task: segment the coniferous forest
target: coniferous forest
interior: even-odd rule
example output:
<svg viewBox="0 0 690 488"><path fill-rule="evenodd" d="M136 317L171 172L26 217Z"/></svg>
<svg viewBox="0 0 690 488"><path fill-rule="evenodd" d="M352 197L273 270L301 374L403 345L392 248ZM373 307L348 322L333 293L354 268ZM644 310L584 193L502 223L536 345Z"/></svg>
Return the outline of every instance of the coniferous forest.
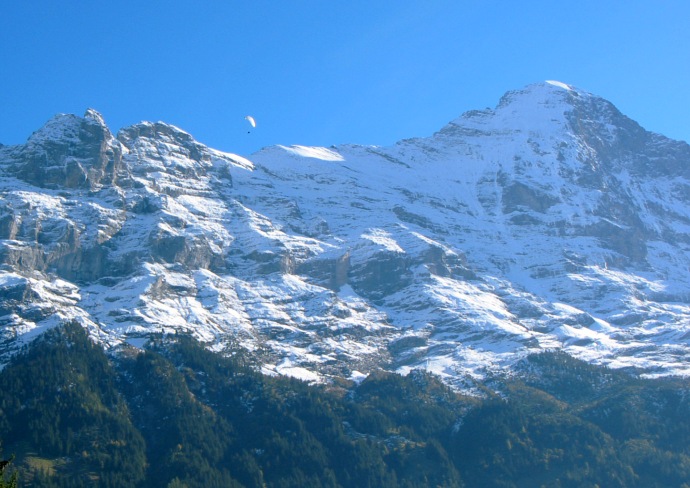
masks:
<svg viewBox="0 0 690 488"><path fill-rule="evenodd" d="M528 357L514 376L491 378L476 395L461 395L427 373L414 372L405 377L380 371L358 384L339 380L327 385L310 385L294 379L261 375L240 348L217 355L187 336L163 337L151 342L145 352L133 348L111 356L89 340L81 327L71 324L45 333L0 372L0 458L9 459L19 487L468 487L690 487L690 381L676 378L643 379L629 373L593 366L554 351Z"/></svg>

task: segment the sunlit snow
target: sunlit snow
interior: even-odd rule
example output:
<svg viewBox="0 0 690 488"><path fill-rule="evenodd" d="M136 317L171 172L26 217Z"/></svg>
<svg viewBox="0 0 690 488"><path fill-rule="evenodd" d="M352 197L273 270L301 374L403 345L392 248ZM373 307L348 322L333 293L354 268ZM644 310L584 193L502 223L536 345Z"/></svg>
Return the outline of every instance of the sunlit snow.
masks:
<svg viewBox="0 0 690 488"><path fill-rule="evenodd" d="M308 146L295 145L291 146L278 146L281 148L290 153L303 157L323 160L326 161L344 161L345 159L342 155L335 151L324 147L314 147Z"/></svg>
<svg viewBox="0 0 690 488"><path fill-rule="evenodd" d="M563 82L552 80L547 80L546 83L571 91L572 89L573 88Z"/></svg>

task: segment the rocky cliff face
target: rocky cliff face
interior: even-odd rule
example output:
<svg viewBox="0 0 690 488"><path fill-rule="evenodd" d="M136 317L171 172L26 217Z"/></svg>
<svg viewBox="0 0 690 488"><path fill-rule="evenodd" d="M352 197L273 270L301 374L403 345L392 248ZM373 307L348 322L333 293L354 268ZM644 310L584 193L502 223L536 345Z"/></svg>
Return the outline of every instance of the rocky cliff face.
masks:
<svg viewBox="0 0 690 488"><path fill-rule="evenodd" d="M642 368L648 374L687 374L690 345L690 145L647 132L605 100L560 83L542 83L504 95L495 110L467 112L430 137L402 141L393 146L271 147L246 158L205 147L182 130L163 123L140 123L112 136L101 116L91 109L82 117L58 114L21 146L0 146L0 328L4 358L41 332L64 320L79 320L96 339L116 348L127 342L139 347L153 333L187 331L217 347L239 342L252 351L265 370L313 380L337 376L355 377L379 367L403 371L424 367L453 382L508 366L529 351L557 348L614 367Z"/></svg>

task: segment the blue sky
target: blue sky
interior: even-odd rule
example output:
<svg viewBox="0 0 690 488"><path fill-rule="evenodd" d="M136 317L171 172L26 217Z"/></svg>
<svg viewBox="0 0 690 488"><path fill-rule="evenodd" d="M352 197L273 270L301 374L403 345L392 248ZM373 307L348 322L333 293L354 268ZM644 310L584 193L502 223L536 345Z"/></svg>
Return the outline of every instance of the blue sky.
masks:
<svg viewBox="0 0 690 488"><path fill-rule="evenodd" d="M0 143L18 145L55 113L83 113L90 106L101 112L112 131L145 120L163 120L190 132L197 140L216 148L245 155L271 144L329 145L343 143L387 145L404 138L429 135L467 110L494 107L503 92L548 79L557 79L604 97L647 129L690 142L690 4L687 0L621 1L608 0L567 2L532 0L387 0L243 0L192 1L0 0ZM255 116L258 127L248 135L246 114Z"/></svg>

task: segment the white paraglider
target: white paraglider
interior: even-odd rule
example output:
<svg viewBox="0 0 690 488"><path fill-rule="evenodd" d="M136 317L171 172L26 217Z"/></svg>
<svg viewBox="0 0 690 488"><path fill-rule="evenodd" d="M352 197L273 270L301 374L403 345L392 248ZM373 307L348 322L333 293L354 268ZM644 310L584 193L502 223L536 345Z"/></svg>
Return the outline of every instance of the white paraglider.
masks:
<svg viewBox="0 0 690 488"><path fill-rule="evenodd" d="M248 115L245 117L245 121L246 119L252 127L252 128L256 128L256 122L254 118L252 116Z"/></svg>

